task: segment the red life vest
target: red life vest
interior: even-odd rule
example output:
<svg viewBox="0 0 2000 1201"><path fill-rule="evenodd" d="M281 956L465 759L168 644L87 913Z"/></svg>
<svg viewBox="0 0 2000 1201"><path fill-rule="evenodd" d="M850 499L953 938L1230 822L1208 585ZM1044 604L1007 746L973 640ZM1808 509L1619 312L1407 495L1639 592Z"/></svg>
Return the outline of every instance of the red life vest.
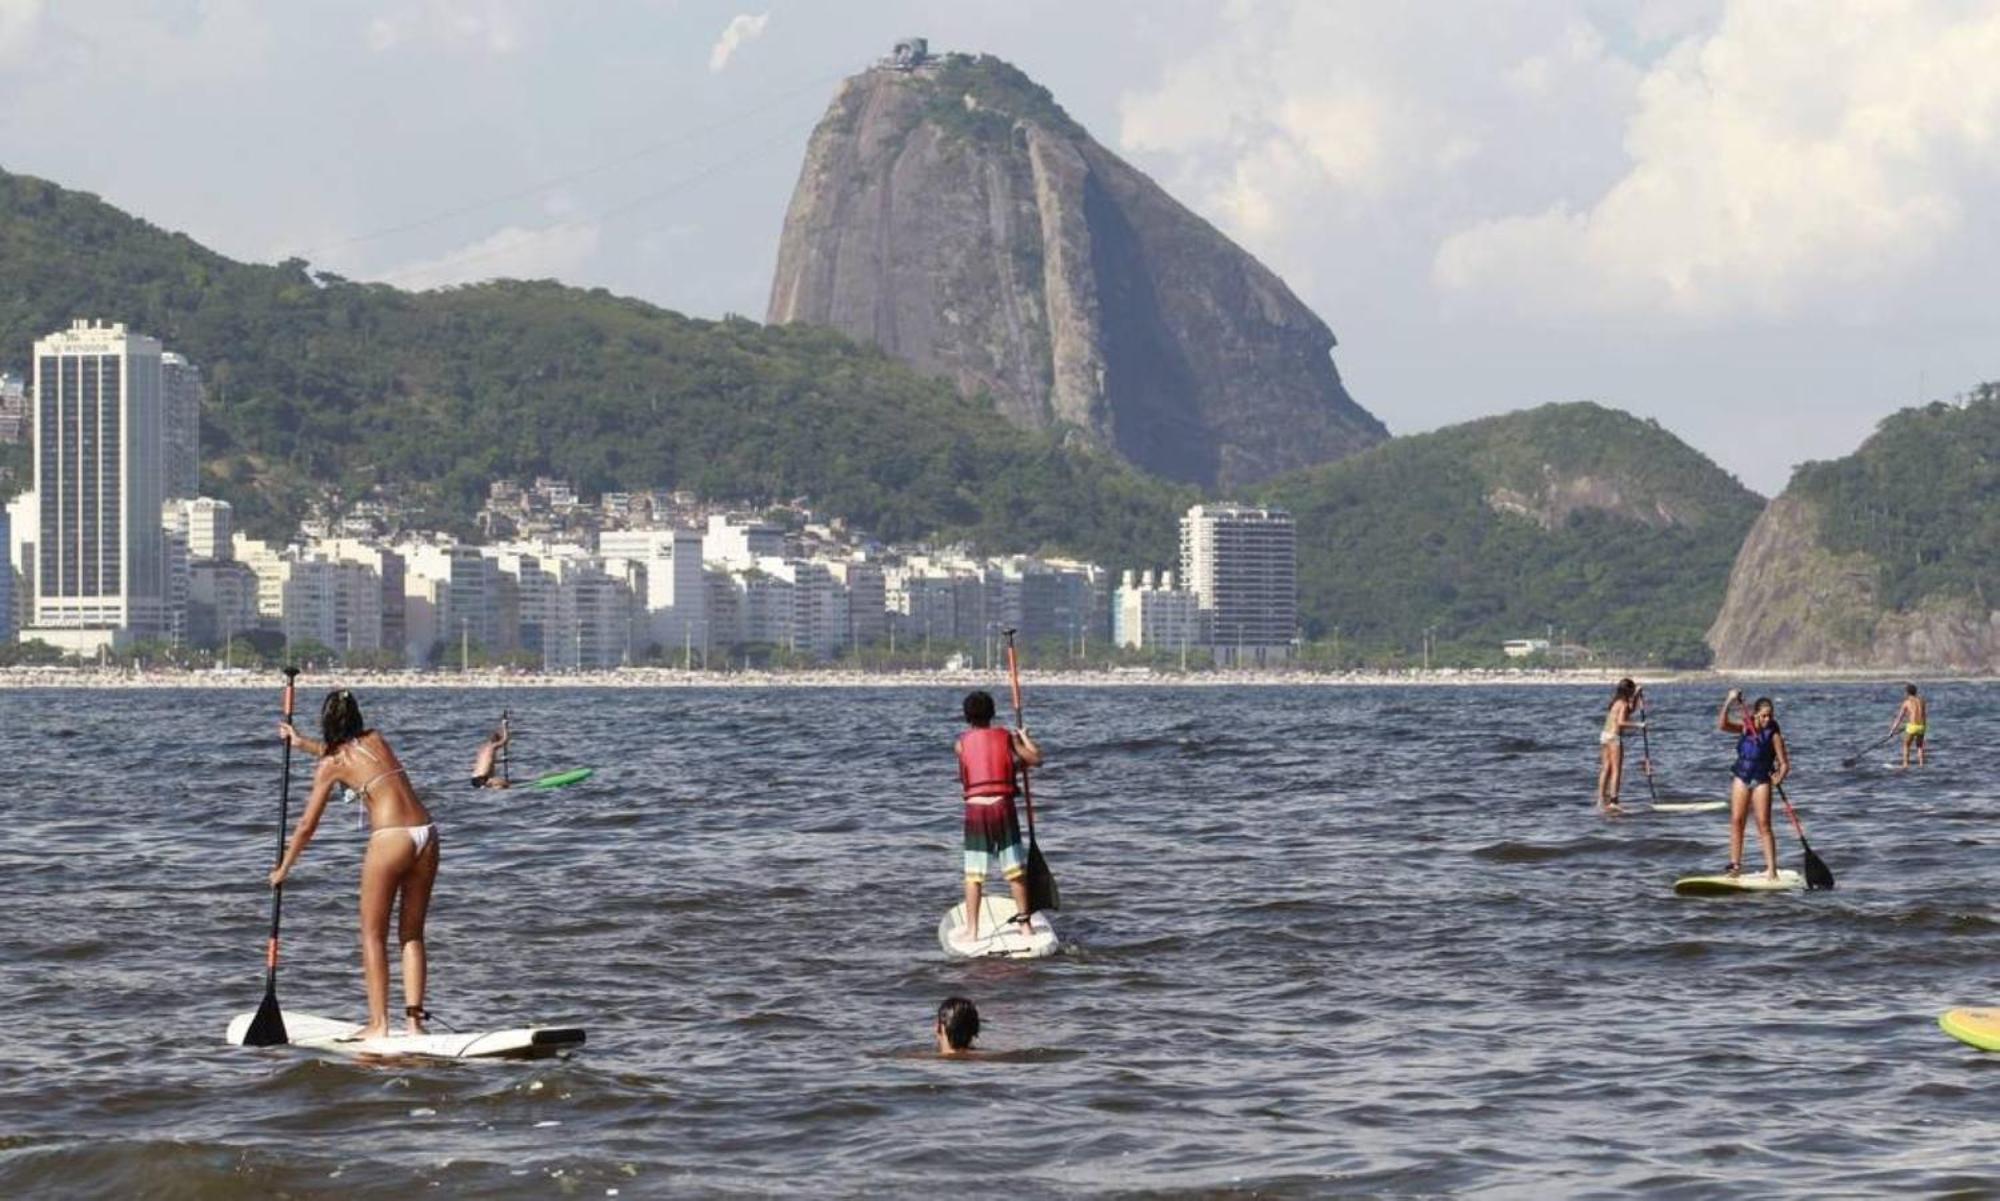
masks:
<svg viewBox="0 0 2000 1201"><path fill-rule="evenodd" d="M956 745L960 775L965 798L1013 797L1015 793L1014 775L1015 765L1011 734L1005 728L985 727L971 729L962 734Z"/></svg>

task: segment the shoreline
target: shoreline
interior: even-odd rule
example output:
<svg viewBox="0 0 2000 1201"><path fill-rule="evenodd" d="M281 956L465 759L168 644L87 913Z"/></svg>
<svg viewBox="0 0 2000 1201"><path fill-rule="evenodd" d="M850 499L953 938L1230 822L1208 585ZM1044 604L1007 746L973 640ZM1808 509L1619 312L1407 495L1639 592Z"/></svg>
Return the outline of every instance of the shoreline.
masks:
<svg viewBox="0 0 2000 1201"><path fill-rule="evenodd" d="M1732 674L1711 670L1633 674L1626 669L1585 670L1471 669L1440 668L1431 670L1318 672L1305 670L1209 671L1186 673L1146 669L1022 670L1022 680L1044 687L1176 687L1180 688L1610 686L1628 673L1645 685L1724 683L1736 679L1831 683L1900 683L1911 677L1906 673L1825 670L1761 671ZM753 689L970 688L1006 679L1004 669L998 668L875 673L850 670L706 672L659 668L629 668L598 672L545 673L496 670L467 672L363 671L300 674L309 685L326 682L371 689ZM283 681L277 669L130 671L110 668L0 667L0 691L36 689L264 689ZM1917 673L1927 680L1986 682L1996 677L1966 673Z"/></svg>

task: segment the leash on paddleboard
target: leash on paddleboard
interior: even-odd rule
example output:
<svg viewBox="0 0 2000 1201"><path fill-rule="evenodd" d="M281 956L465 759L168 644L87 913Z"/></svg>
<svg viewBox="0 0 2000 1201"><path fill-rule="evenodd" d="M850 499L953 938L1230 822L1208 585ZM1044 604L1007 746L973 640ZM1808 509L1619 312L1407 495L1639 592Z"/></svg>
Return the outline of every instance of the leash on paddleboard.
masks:
<svg viewBox="0 0 2000 1201"><path fill-rule="evenodd" d="M1030 914L1043 910L1060 910L1059 892L1052 874L1039 848L1036 837L1033 806L1028 767L1024 762L1019 768L1022 793L1028 824L1029 846L1025 872ZM1023 728L1022 697L1015 640L1016 629L1008 628L1002 631L1006 639L1006 652L1010 681L1012 703L1017 731Z"/></svg>
<svg viewBox="0 0 2000 1201"><path fill-rule="evenodd" d="M1841 767L1846 768L1852 768L1866 755L1896 738L1899 731L1891 730L1888 734L1862 748L1841 761Z"/></svg>
<svg viewBox="0 0 2000 1201"><path fill-rule="evenodd" d="M245 1046L281 1045L290 1042L276 994L282 891L281 883L272 887L272 914L267 946L267 985L265 995L243 1039ZM288 737L283 744L280 795L280 818L277 835L277 863L282 864L285 851L292 741ZM285 725L291 726L294 716L295 680L299 670L295 665L283 668L285 679L282 702Z"/></svg>
<svg viewBox="0 0 2000 1201"><path fill-rule="evenodd" d="M1774 790L1780 799L1803 849L1803 874L1809 890L1834 890L1835 878L1827 864L1814 852L1793 806L1781 783L1774 782ZM1739 691L1737 697L1740 719L1746 731L1753 730L1752 715L1745 699Z"/></svg>

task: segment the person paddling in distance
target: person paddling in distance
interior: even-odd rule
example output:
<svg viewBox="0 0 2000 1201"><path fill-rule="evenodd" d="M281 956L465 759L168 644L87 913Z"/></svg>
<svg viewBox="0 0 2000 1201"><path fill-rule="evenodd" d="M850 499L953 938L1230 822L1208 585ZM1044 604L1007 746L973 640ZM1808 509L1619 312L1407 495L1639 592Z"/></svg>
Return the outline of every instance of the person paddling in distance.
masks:
<svg viewBox="0 0 2000 1201"><path fill-rule="evenodd" d="M1622 783L1623 761L1623 736L1644 728L1643 722L1633 720L1641 692L1631 678L1619 680L1605 713L1604 724L1600 732L1600 770L1598 780L1597 808L1607 813L1621 813L1619 800Z"/></svg>
<svg viewBox="0 0 2000 1201"><path fill-rule="evenodd" d="M423 931L441 854L436 826L390 746L378 732L366 728L353 693L341 688L328 695L321 709L321 739L316 741L301 734L289 723L279 723L280 739L320 759L306 808L281 861L268 877L273 888L284 882L312 838L336 785L350 788L365 806L370 829L361 869L359 901L362 959L369 1011L368 1022L357 1038L384 1037L388 1032L388 971L386 945L392 906L397 912L408 1033L422 1034L429 1014L422 1008L428 973Z"/></svg>
<svg viewBox="0 0 2000 1201"><path fill-rule="evenodd" d="M1905 684L1905 696L1892 723L1891 736L1898 732L1903 735L1901 768L1908 769L1912 748L1916 750L1918 766L1926 764L1927 718L1927 702L1920 696L1916 684Z"/></svg>
<svg viewBox="0 0 2000 1201"><path fill-rule="evenodd" d="M1026 857L1014 802L1018 769L1042 765L1042 754L1025 729L1014 731L992 725L997 706L991 694L980 689L965 696L962 711L969 728L959 738L955 749L964 800L963 845L966 914L964 939L970 943L979 940L978 926L984 883L991 869L997 865L1010 888L1018 910L1012 921L1025 924L1032 915L1026 881Z"/></svg>
<svg viewBox="0 0 2000 1201"><path fill-rule="evenodd" d="M469 782L474 789L509 789L512 783L505 778L495 778L495 765L504 748L511 742L511 734L503 718L503 723L489 735L477 751Z"/></svg>
<svg viewBox="0 0 2000 1201"><path fill-rule="evenodd" d="M1740 875L1746 819L1754 811L1768 879L1778 878L1776 843L1771 820L1772 791L1789 775L1789 755L1775 716L1773 701L1759 697L1749 709L1747 724L1738 720L1743 693L1733 688L1725 697L1718 716L1718 730L1738 735L1736 760L1732 769L1730 859L1725 873L1732 877Z"/></svg>

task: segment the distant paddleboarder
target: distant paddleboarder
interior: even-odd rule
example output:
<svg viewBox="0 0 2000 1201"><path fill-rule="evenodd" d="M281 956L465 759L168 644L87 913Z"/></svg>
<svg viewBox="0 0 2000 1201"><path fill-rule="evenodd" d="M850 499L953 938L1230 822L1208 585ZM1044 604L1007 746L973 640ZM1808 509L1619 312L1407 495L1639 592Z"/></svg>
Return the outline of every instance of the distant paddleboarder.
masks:
<svg viewBox="0 0 2000 1201"><path fill-rule="evenodd" d="M1789 775L1789 756L1769 698L1758 698L1750 708L1747 725L1738 720L1743 693L1732 688L1724 699L1718 717L1718 730L1738 735L1736 760L1732 769L1730 859L1725 874L1732 878L1740 875L1746 818L1754 810L1768 879L1778 879L1777 852L1770 811L1773 789Z"/></svg>
<svg viewBox="0 0 2000 1201"><path fill-rule="evenodd" d="M1622 785L1623 757L1623 736L1644 729L1644 722L1631 720L1639 702L1640 690L1630 677L1619 681L1607 706L1603 727L1600 732L1600 767L1597 802L1598 808L1608 813L1621 812L1619 798Z"/></svg>
<svg viewBox="0 0 2000 1201"><path fill-rule="evenodd" d="M1901 767L1909 767L1912 748L1916 751L1918 766L1926 764L1927 716L1927 703L1913 682L1905 685L1905 696L1892 723L1891 736L1899 732L1903 735Z"/></svg>
<svg viewBox="0 0 2000 1201"><path fill-rule="evenodd" d="M511 742L511 733L504 718L502 722L486 739L477 751L469 782L474 789L506 789L511 787L511 782L503 775L496 779L494 774L496 763L503 751Z"/></svg>
<svg viewBox="0 0 2000 1201"><path fill-rule="evenodd" d="M997 708L991 693L981 690L966 695L961 709L969 727L958 739L956 751L964 802L963 841L966 940L976 940L984 883L991 869L997 865L1010 888L1018 911L1012 920L1026 925L1032 913L1026 881L1026 857L1014 802L1017 774L1022 767L1039 767L1044 759L1025 729L1014 731L991 725Z"/></svg>
<svg viewBox="0 0 2000 1201"><path fill-rule="evenodd" d="M322 738L316 742L299 733L289 722L279 723L280 738L320 759L304 814L278 867L268 875L272 888L284 882L312 838L336 784L350 788L365 807L370 829L362 863L359 902L363 965L369 1009L369 1021L356 1037L381 1037L388 1033L388 970L386 948L390 910L396 908L408 1033L422 1035L428 1014L422 1006L428 974L423 929L440 861L438 830L392 749L379 733L365 727L354 694L342 688L327 695L321 711Z"/></svg>

